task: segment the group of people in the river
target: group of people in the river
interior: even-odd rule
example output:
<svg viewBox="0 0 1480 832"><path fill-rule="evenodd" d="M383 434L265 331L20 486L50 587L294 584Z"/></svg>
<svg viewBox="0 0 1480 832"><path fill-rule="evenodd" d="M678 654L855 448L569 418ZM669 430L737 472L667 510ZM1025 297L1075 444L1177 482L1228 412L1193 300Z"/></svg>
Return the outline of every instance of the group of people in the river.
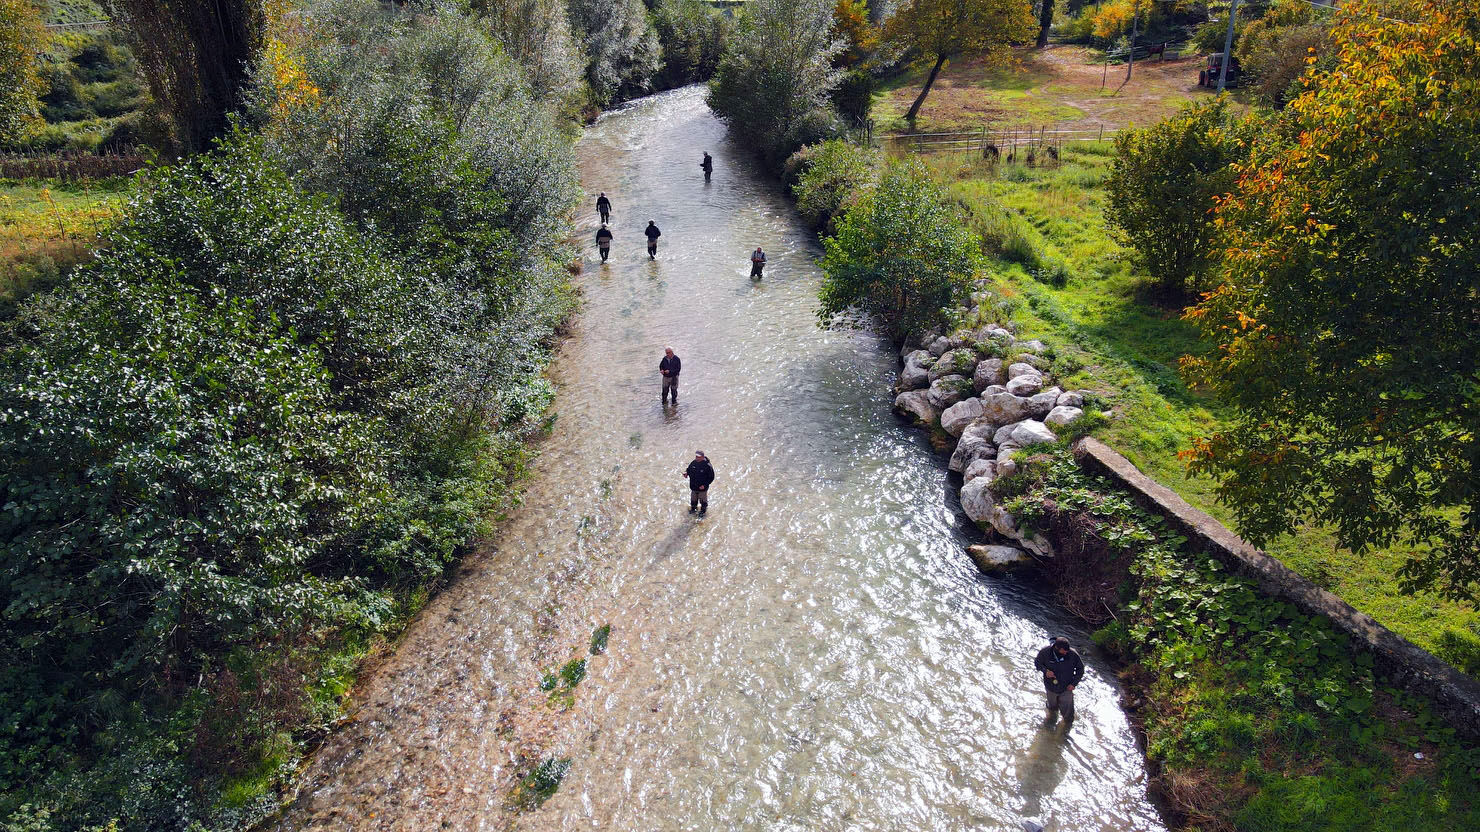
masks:
<svg viewBox="0 0 1480 832"><path fill-rule="evenodd" d="M614 236L609 227L612 205L605 193L601 191L595 203L601 223L595 238L600 258L603 263L608 261ZM647 239L647 251L651 260L656 260L657 240L662 235L654 220L650 220L644 232ZM766 261L766 255L761 246L757 246L750 258L751 264L751 278L761 279ZM706 151L700 164L706 181L710 181L713 170L713 158Z"/></svg>

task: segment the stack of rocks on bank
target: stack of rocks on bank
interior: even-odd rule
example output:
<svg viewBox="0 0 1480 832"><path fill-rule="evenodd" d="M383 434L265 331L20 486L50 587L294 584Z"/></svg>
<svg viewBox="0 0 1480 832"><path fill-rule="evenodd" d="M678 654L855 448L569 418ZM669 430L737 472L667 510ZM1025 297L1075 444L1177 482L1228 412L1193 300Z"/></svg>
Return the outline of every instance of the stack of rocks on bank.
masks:
<svg viewBox="0 0 1480 832"><path fill-rule="evenodd" d="M1039 557L1052 557L1053 551L1045 537L1025 531L1002 505L998 504L989 487L996 478L1012 475L1025 448L1057 441L1057 432L1083 417L1084 394L1060 389L1053 382L1044 344L1035 340L1019 340L1003 326L992 324L950 336L932 332L909 336L902 349L903 366L896 389L895 410L931 428L937 428L954 443L948 469L964 477L959 499L966 514L983 529L995 533L1012 545L976 545L968 549L983 569L996 570L1029 560L1027 552Z"/></svg>

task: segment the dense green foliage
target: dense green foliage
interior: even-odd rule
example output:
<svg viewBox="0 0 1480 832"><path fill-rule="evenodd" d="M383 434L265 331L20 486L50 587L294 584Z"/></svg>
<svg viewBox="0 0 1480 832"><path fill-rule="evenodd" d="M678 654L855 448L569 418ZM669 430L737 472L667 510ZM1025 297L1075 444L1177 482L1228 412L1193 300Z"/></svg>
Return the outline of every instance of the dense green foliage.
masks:
<svg viewBox="0 0 1480 832"><path fill-rule="evenodd" d="M662 50L662 66L654 80L655 89L668 89L707 80L714 75L733 28L731 19L699 0L659 0L654 11L654 24Z"/></svg>
<svg viewBox="0 0 1480 832"><path fill-rule="evenodd" d="M537 428L552 391L541 373L553 327L565 314L563 226L575 189L568 142L514 65L481 29L449 7L426 17L387 14L374 5L347 0L308 6L292 59L264 68L250 106L262 131L238 131L212 153L142 178L93 262L57 290L31 297L0 339L0 507L0 712L0 816L42 831L116 822L122 830L235 829L271 808L270 788L291 770L300 738L332 721L353 656L372 638L395 629L448 563L508 502L528 434Z"/></svg>
<svg viewBox="0 0 1480 832"><path fill-rule="evenodd" d="M830 137L839 127L829 97L842 75L831 64L844 45L834 38L833 7L827 0L752 0L748 4L722 59L710 87L709 105L741 142L758 151L773 168L779 169L787 158L800 147Z"/></svg>
<svg viewBox="0 0 1480 832"><path fill-rule="evenodd" d="M535 95L552 96L564 102L574 102L583 92L585 63L570 27L565 0L470 0L470 7L510 57L523 68Z"/></svg>
<svg viewBox="0 0 1480 832"><path fill-rule="evenodd" d="M1083 473L1065 447L1032 456L1020 473L995 485L1018 520L1053 537L1061 552L1082 559L1078 567L1123 579L1117 618L1095 636L1098 643L1141 669L1130 678L1153 678L1144 690L1148 755L1164 764L1159 789L1189 822L1254 830L1468 828L1480 823L1480 752L1467 748L1421 701L1383 685L1373 674L1371 656L1358 652L1326 622L1261 594L1249 580L1232 576L1215 560L1186 551L1185 540L1106 481ZM1414 766L1411 751L1422 748L1427 760Z"/></svg>
<svg viewBox="0 0 1480 832"><path fill-rule="evenodd" d="M119 33L111 30L69 33L55 40L55 47L44 59L46 88L42 95L42 113L47 126L12 147L30 150L110 150L157 141L152 121L142 110L148 102L132 51Z"/></svg>
<svg viewBox="0 0 1480 832"><path fill-rule="evenodd" d="M1306 71L1312 57L1320 63L1318 71L1329 71L1329 30L1334 17L1329 10L1318 10L1301 0L1276 0L1265 14L1242 28L1234 52L1242 70L1248 75L1260 100L1267 105L1278 107L1300 92L1298 81Z"/></svg>
<svg viewBox="0 0 1480 832"><path fill-rule="evenodd" d="M1240 530L1259 544L1313 519L1337 529L1342 545L1356 550L1400 540L1434 545L1402 569L1410 588L1434 586L1454 598L1480 598L1480 436L1480 396L1476 384L1480 358L1473 336L1480 266L1474 244L1480 188L1473 174L1480 161L1480 83L1475 74L1480 2L1413 2L1405 10L1416 26L1381 20L1370 3L1343 7L1343 19L1332 31L1339 71L1307 76L1305 90L1277 120L1268 120L1231 196L1220 204L1217 218L1229 242L1220 284L1191 315L1217 351L1188 365L1193 377L1239 411L1234 424L1197 442L1188 455L1195 470L1219 476L1221 497L1237 511Z"/></svg>
<svg viewBox="0 0 1480 832"><path fill-rule="evenodd" d="M826 322L853 309L880 320L896 339L911 331L919 331L938 323L944 311L973 275L979 259L979 243L962 222L958 211L920 163L908 161L888 164L874 189L861 195L837 223L837 232L823 241L826 253L820 264L825 274L821 290L819 316Z"/></svg>
<svg viewBox="0 0 1480 832"><path fill-rule="evenodd" d="M798 211L814 228L831 228L834 219L850 207L878 180L883 155L874 149L861 147L839 140L830 140L800 151L804 159L796 160L806 166L793 189Z"/></svg>
<svg viewBox="0 0 1480 832"><path fill-rule="evenodd" d="M39 108L38 96L42 89L42 80L38 71L37 54L42 51L44 36L38 11L29 0L0 0L0 142L15 142L35 127Z"/></svg>
<svg viewBox="0 0 1480 832"><path fill-rule="evenodd" d="M660 45L642 0L567 0L570 21L574 34L586 57L586 80L594 103L601 106L638 95L650 89L651 81L662 62Z"/></svg>
<svg viewBox="0 0 1480 832"><path fill-rule="evenodd" d="M1188 105L1179 115L1141 130L1126 130L1116 138L1116 159L1105 185L1110 199L1104 215L1121 242L1136 252L1138 265L1157 279L1164 289L1179 296L1182 291L1201 289L1206 272L1217 262L1219 236L1212 213L1216 198L1230 191L1235 176L1231 165L1248 151L1231 121L1225 100Z"/></svg>

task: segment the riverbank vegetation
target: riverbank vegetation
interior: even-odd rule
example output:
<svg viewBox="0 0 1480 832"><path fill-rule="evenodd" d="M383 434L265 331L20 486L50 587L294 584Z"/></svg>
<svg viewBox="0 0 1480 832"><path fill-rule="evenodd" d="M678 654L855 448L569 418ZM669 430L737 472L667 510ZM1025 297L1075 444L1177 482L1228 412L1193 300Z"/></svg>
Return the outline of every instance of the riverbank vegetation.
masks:
<svg viewBox="0 0 1480 832"><path fill-rule="evenodd" d="M266 59L247 83L248 107L212 151L139 177L99 227L95 253L52 288L27 297L0 334L0 464L8 473L0 487L0 611L0 820L26 830L244 828L269 813L302 750L336 721L359 655L396 632L436 586L444 569L514 500L514 486L553 391L542 373L554 330L567 312L565 216L576 194L568 130L476 20L445 6L434 15L398 15L372 3L325 0L264 24Z"/></svg>

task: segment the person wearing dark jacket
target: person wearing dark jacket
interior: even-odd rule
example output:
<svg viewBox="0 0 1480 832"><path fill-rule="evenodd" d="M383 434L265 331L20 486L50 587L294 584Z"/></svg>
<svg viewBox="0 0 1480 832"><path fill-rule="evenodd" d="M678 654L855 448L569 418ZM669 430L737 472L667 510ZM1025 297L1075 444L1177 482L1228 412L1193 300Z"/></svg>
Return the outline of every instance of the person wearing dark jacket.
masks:
<svg viewBox="0 0 1480 832"><path fill-rule="evenodd" d="M673 404L677 405L679 375L681 371L681 360L671 348L665 348L665 355L660 361L659 370L662 377L661 399L666 404L671 391Z"/></svg>
<svg viewBox="0 0 1480 832"><path fill-rule="evenodd" d="M703 516L707 513L708 501L707 496L708 490L715 478L715 474L711 464L702 450L695 451L695 458L688 466L682 475L689 480L691 495L691 502L689 512L694 513L697 507L699 516Z"/></svg>
<svg viewBox="0 0 1480 832"><path fill-rule="evenodd" d="M657 248L657 239L662 233L651 219L644 233L648 241L648 252L651 259L655 259Z"/></svg>
<svg viewBox="0 0 1480 832"><path fill-rule="evenodd" d="M599 213L601 223L604 225L609 222L611 207L611 203L604 193L602 192L595 203Z"/></svg>
<svg viewBox="0 0 1480 832"><path fill-rule="evenodd" d="M1073 692L1083 676L1084 666L1080 655L1070 647L1069 641L1063 637L1058 637L1049 645L1038 652L1035 661L1035 667L1042 674L1046 695L1046 719L1052 723L1060 713L1065 717L1066 725L1071 724L1075 716Z"/></svg>
<svg viewBox="0 0 1480 832"><path fill-rule="evenodd" d="M706 183L710 180L713 170L713 161L711 155L706 151L700 164L703 171Z"/></svg>
<svg viewBox="0 0 1480 832"><path fill-rule="evenodd" d="M602 262L605 263L608 258L613 237L612 233L604 223L596 234L596 241Z"/></svg>

